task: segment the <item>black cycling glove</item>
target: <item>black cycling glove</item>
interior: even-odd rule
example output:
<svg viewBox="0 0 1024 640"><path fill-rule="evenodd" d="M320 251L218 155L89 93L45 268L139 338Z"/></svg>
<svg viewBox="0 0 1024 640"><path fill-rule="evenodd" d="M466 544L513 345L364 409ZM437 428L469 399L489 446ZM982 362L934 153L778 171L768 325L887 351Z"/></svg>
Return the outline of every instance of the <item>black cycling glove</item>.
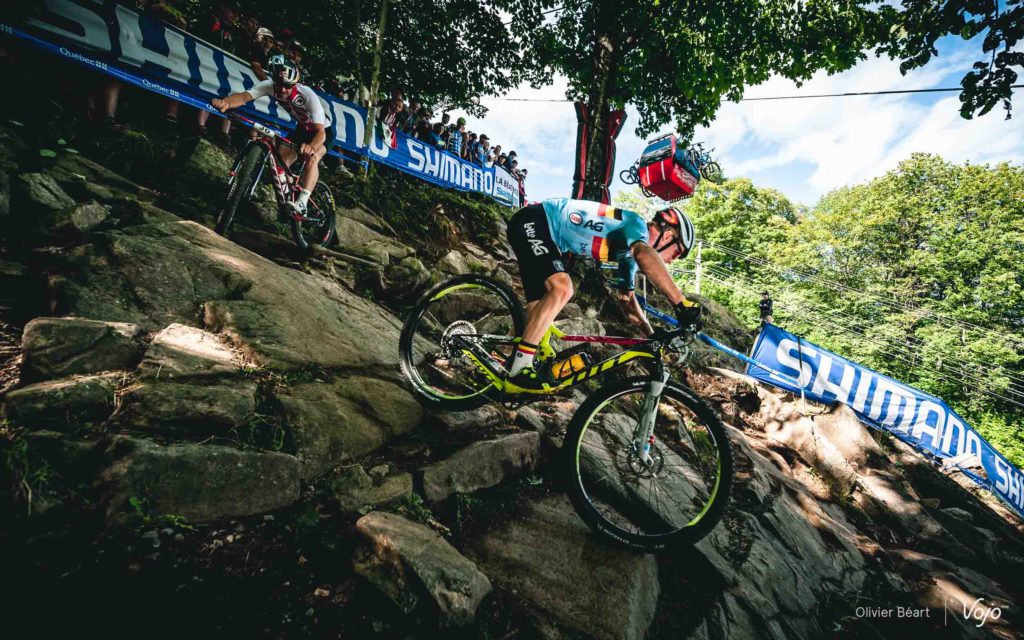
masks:
<svg viewBox="0 0 1024 640"><path fill-rule="evenodd" d="M696 331L700 331L703 326L701 318L703 308L701 304L696 302L685 300L676 304L674 309L676 317L680 324L680 328L684 328L692 325Z"/></svg>

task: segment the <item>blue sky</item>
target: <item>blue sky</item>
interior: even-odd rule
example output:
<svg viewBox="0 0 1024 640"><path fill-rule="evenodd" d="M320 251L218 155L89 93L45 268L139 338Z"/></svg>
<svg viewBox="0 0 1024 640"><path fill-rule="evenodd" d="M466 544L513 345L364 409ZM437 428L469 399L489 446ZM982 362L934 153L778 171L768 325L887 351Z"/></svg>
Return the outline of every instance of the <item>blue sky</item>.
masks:
<svg viewBox="0 0 1024 640"><path fill-rule="evenodd" d="M724 103L710 127L698 131L696 138L717 149L715 154L728 177L748 176L758 186L776 188L795 201L812 206L822 194L840 186L865 182L884 173L916 151L936 153L951 161L978 163L1008 161L1018 164L1024 160L1024 92L1016 91L1016 117L1007 121L1001 108L973 121L961 119L957 92L946 93L733 103ZM572 104L564 102L521 102L492 98L480 100L490 111L484 119L470 118L469 130L487 134L506 151L516 149L522 166L530 169L527 190L529 200L566 196L571 188L576 123ZM801 87L780 77L746 90L747 97L959 86L960 79L982 52L980 42L948 38L940 42L939 54L925 68L901 75L896 61L871 57L844 73L833 75L819 74ZM617 172L633 163L646 144L634 134L638 119L632 112L619 139ZM505 98L564 99L565 79L538 91L523 86ZM616 178L612 186L613 194L624 185Z"/></svg>

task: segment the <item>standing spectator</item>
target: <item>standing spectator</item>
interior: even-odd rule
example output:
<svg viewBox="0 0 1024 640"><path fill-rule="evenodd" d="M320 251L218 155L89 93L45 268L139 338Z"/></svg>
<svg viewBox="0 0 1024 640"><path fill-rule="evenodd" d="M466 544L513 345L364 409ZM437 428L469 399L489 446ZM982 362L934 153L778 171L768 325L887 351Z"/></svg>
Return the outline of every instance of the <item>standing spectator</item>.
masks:
<svg viewBox="0 0 1024 640"><path fill-rule="evenodd" d="M520 206L526 206L526 199L525 182L527 177L528 171L527 169L523 169L520 173L518 178L520 199Z"/></svg>
<svg viewBox="0 0 1024 640"><path fill-rule="evenodd" d="M459 117L454 125L450 126L447 148L449 152L458 157L463 157L463 149L465 137L465 129L466 119L463 117Z"/></svg>
<svg viewBox="0 0 1024 640"><path fill-rule="evenodd" d="M392 89L391 96L382 106L378 114L377 120L387 129L381 135L388 143L391 148L396 148L397 144L398 116L404 109L404 95L400 88L396 87Z"/></svg>
<svg viewBox="0 0 1024 640"><path fill-rule="evenodd" d="M274 36L270 29L263 27L258 29L254 38L249 48L249 52L247 57L249 61L254 73L260 81L266 80L268 76L265 70L270 57L274 54L275 41Z"/></svg>
<svg viewBox="0 0 1024 640"><path fill-rule="evenodd" d="M421 140L428 140L429 137L432 131L432 126L430 122L430 111L422 106L417 113L417 119L414 128L414 133L415 137Z"/></svg>
<svg viewBox="0 0 1024 640"><path fill-rule="evenodd" d="M212 13L201 24L197 34L218 47L228 52L234 52L235 28L239 18L239 11L235 2L223 1L216 4ZM197 116L197 130L199 135L205 138L208 134L206 125L210 114L207 110L200 109ZM220 126L220 133L218 142L225 143L230 129L231 121L224 117Z"/></svg>
<svg viewBox="0 0 1024 640"><path fill-rule="evenodd" d="M513 164L517 164L517 152L513 150L508 153L506 161L506 169L512 171Z"/></svg>
<svg viewBox="0 0 1024 640"><path fill-rule="evenodd" d="M417 115L421 108L420 100L410 99L407 108L402 112L400 122L401 130L405 133L412 135L415 131L417 123Z"/></svg>
<svg viewBox="0 0 1024 640"><path fill-rule="evenodd" d="M506 154L500 154L495 160L494 165L500 167L504 169L506 164Z"/></svg>
<svg viewBox="0 0 1024 640"><path fill-rule="evenodd" d="M178 4L177 0L144 0L140 6L142 8L143 14L163 21L183 30L187 28L187 21ZM180 102L169 98L166 103L165 119L169 125L177 125L177 119Z"/></svg>
<svg viewBox="0 0 1024 640"><path fill-rule="evenodd" d="M308 85L311 83L309 69L303 65L303 60L306 50L303 44L296 39L292 39L285 50L285 55L293 61L299 68L301 77L304 79L303 82Z"/></svg>
<svg viewBox="0 0 1024 640"><path fill-rule="evenodd" d="M470 162L475 162L477 146L478 146L477 135L475 132L468 132L465 143L463 146L463 159Z"/></svg>
<svg viewBox="0 0 1024 640"><path fill-rule="evenodd" d="M502 156L502 148L500 144L499 145L495 145L492 149L492 154L495 159L497 159L501 154Z"/></svg>
<svg viewBox="0 0 1024 640"><path fill-rule="evenodd" d="M490 162L490 156L489 137L482 133L479 137L479 142L477 148L475 161L479 166L484 167Z"/></svg>
<svg viewBox="0 0 1024 640"><path fill-rule="evenodd" d="M762 292L762 297L759 303L760 323L762 327L773 322L773 301L770 296L769 292L766 290Z"/></svg>

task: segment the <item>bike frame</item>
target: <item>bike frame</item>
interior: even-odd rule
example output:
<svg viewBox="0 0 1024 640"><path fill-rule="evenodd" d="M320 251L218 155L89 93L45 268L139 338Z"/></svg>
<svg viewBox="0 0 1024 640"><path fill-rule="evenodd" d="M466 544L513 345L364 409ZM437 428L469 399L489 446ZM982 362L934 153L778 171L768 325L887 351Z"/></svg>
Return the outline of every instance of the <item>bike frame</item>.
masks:
<svg viewBox="0 0 1024 640"><path fill-rule="evenodd" d="M256 138L250 141L239 155L229 175L228 184L231 185L240 166L249 145L258 145L264 148L265 156L271 166L273 178L272 183L276 200L279 208L285 207L290 197L296 193L296 186L301 176L301 171L295 174L282 159L277 147L278 141L296 150L297 145L285 136L262 124L238 114L231 114L231 118L236 119L252 127L258 134ZM266 161L261 163L259 169L245 199L251 199L267 165ZM285 208L289 216L300 222L315 221Z"/></svg>

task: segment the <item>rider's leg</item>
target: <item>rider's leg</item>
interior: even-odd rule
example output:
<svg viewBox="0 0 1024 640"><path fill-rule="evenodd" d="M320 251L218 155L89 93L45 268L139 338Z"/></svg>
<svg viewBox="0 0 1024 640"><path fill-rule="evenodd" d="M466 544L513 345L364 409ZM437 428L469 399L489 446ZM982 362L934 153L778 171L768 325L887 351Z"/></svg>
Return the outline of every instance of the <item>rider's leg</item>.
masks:
<svg viewBox="0 0 1024 640"><path fill-rule="evenodd" d="M300 179L300 184L301 190L298 201L303 207L307 203L312 191L316 186L319 176L319 162L325 153L324 147L320 146L314 153L304 156L305 164Z"/></svg>
<svg viewBox="0 0 1024 640"><path fill-rule="evenodd" d="M532 367L537 346L555 319L574 294L572 282L568 274L561 272L550 276L544 281L545 293L539 300L530 302L527 307L527 323L521 340L510 368L509 375L513 376L528 367Z"/></svg>

